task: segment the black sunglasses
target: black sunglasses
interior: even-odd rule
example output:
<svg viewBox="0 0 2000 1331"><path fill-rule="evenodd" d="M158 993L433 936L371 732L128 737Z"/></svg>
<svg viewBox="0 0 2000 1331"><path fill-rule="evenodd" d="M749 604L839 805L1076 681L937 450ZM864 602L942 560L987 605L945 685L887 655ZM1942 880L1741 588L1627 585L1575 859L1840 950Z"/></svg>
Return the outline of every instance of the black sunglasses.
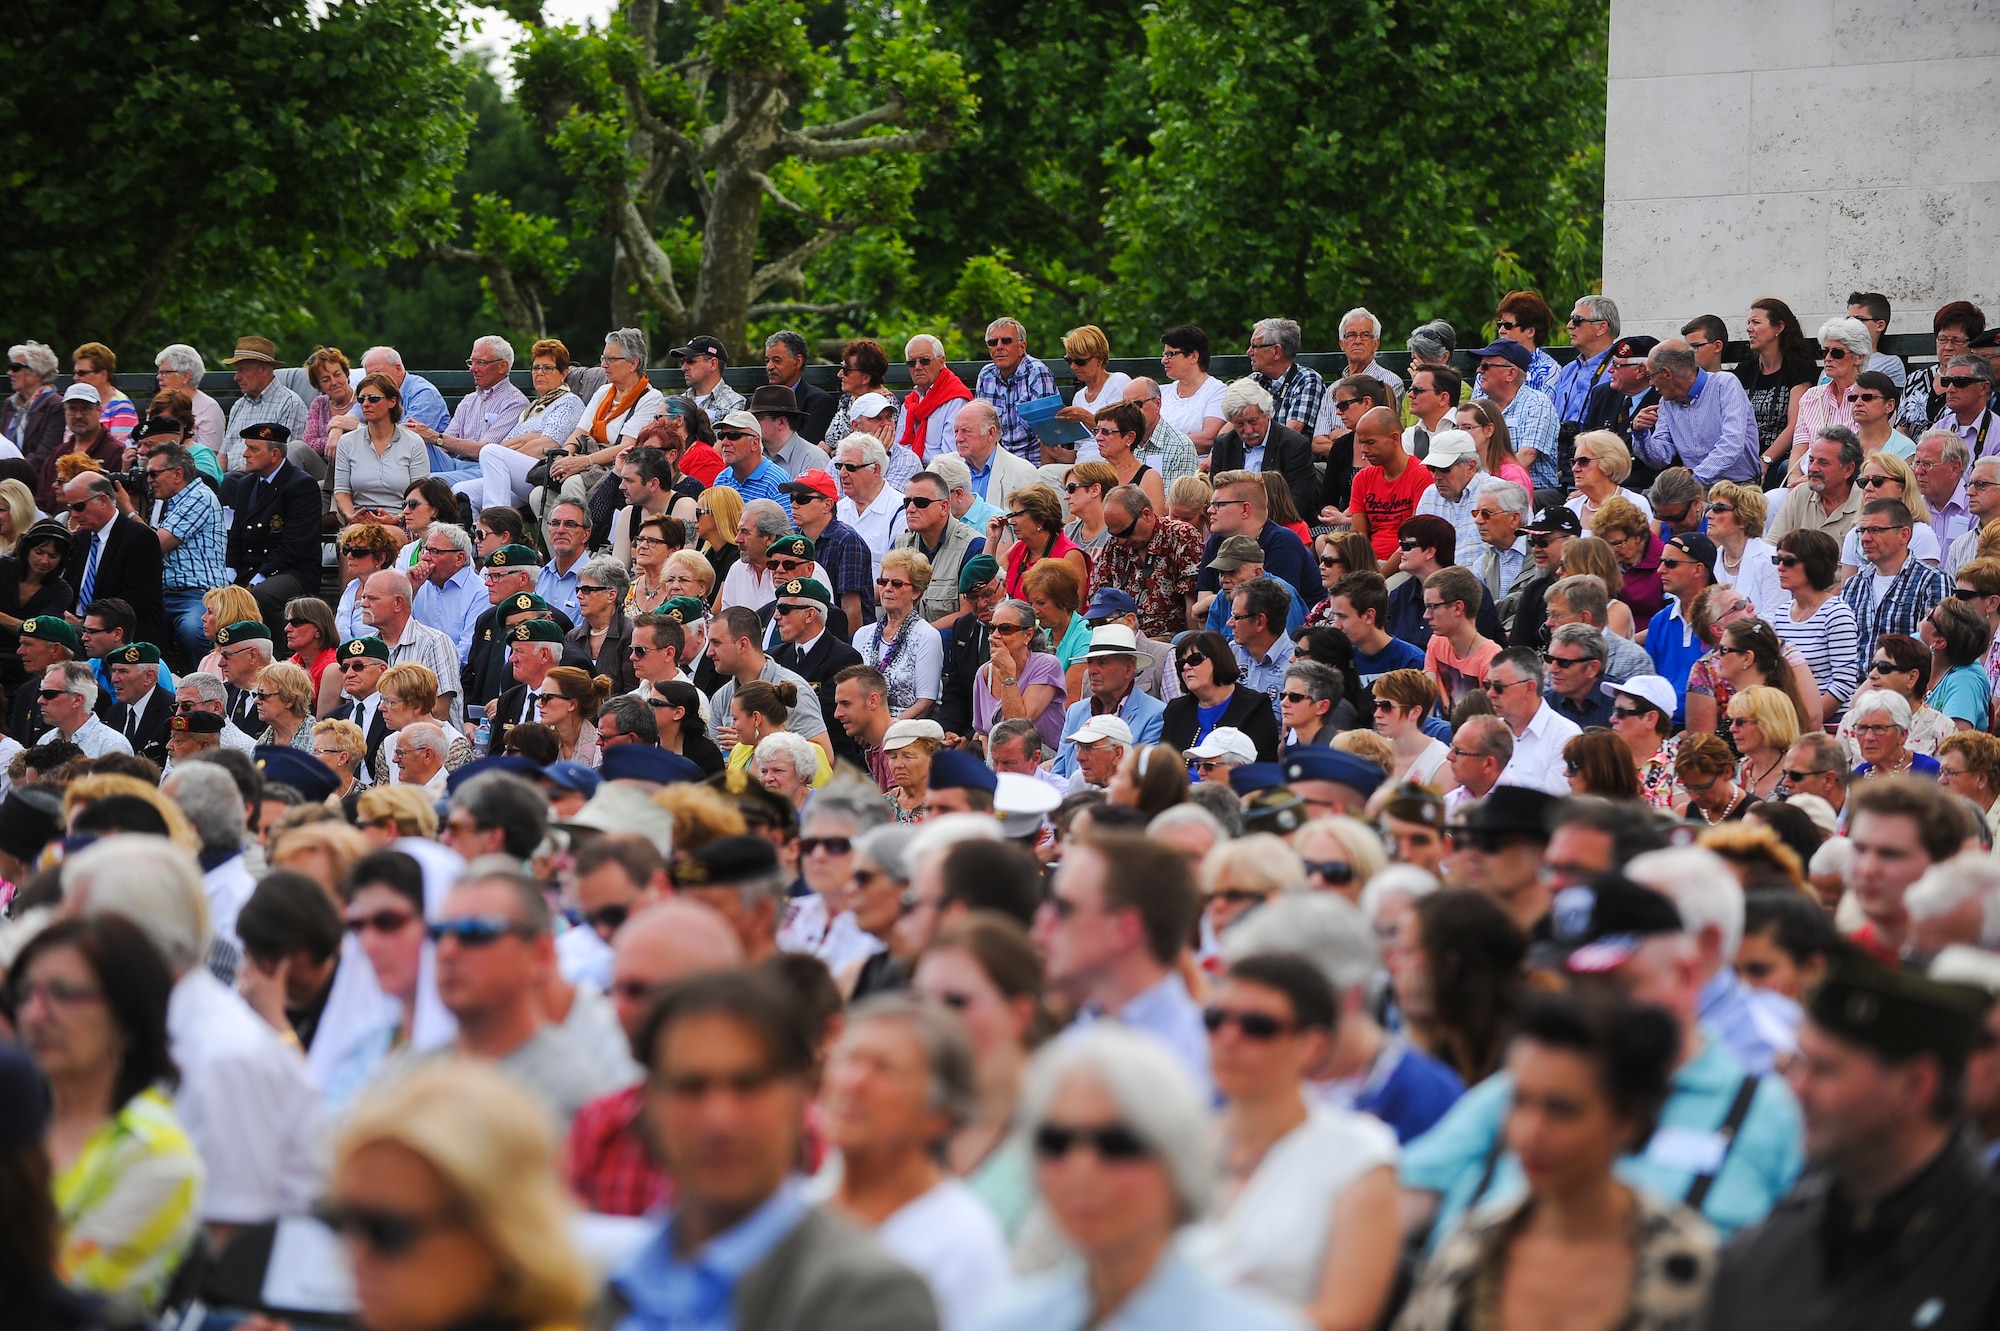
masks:
<svg viewBox="0 0 2000 1331"><path fill-rule="evenodd" d="M463 945L475 947L488 946L509 935L526 937L530 933L525 927L502 917L477 916L426 923L426 934L434 944L448 937L456 939Z"/></svg>
<svg viewBox="0 0 2000 1331"><path fill-rule="evenodd" d="M1217 1006L1210 1006L1203 1011L1203 1024L1209 1032L1216 1033L1233 1023L1245 1038L1262 1041L1272 1040L1290 1030L1289 1024L1267 1013L1233 1011Z"/></svg>
<svg viewBox="0 0 2000 1331"><path fill-rule="evenodd" d="M1105 1163L1128 1162L1150 1157L1150 1149L1129 1127L1117 1124L1099 1128L1078 1127L1049 1123L1041 1126L1035 1133L1033 1144L1036 1155L1047 1160L1061 1160L1077 1145L1089 1146Z"/></svg>
<svg viewBox="0 0 2000 1331"><path fill-rule="evenodd" d="M343 1237L354 1239L384 1257L397 1257L408 1253L429 1233L455 1227L458 1222L449 1214L421 1216L395 1211L321 1203L312 1208L313 1218Z"/></svg>

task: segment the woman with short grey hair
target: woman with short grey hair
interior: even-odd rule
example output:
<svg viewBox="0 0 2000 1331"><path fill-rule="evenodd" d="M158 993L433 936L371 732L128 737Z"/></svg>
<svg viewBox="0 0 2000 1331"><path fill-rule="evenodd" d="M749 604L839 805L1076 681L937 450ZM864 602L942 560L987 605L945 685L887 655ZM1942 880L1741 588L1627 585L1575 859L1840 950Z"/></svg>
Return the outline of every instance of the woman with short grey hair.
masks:
<svg viewBox="0 0 2000 1331"><path fill-rule="evenodd" d="M1214 1142L1208 1109L1187 1070L1154 1038L1102 1021L1049 1044L1035 1057L1021 1102L1019 1131L1033 1152L1035 1185L1046 1209L1079 1261L1024 1285L981 1323L983 1331L1044 1331L1048 1328L1114 1325L1125 1331L1293 1331L1302 1324L1262 1298L1232 1290L1201 1269L1175 1242L1182 1228L1207 1216L1216 1201Z"/></svg>
<svg viewBox="0 0 2000 1331"><path fill-rule="evenodd" d="M1821 325L1817 338L1823 354L1826 380L1809 388L1800 400L1797 421L1792 438L1792 457L1786 485L1803 483L1805 455L1820 428L1836 424L1857 430L1853 411L1846 398L1858 375L1866 369L1873 350L1872 338L1861 320L1843 316L1828 319Z"/></svg>
<svg viewBox="0 0 2000 1331"><path fill-rule="evenodd" d="M51 453L62 446L66 426L61 397L50 384L59 372L59 362L50 346L29 340L9 348L10 379L13 393L0 403L0 434L14 441L24 458L38 469Z"/></svg>
<svg viewBox="0 0 2000 1331"><path fill-rule="evenodd" d="M848 903L858 928L881 943L883 950L872 953L836 977L850 1003L869 995L907 988L909 977L905 966L889 949L894 929L904 916L903 895L911 877L907 851L916 829L908 824L894 823L871 828L852 839L853 867Z"/></svg>
<svg viewBox="0 0 2000 1331"><path fill-rule="evenodd" d="M1411 331L1406 338L1406 344L1411 354L1413 367L1419 365L1449 367L1452 355L1456 347L1456 332L1450 324L1443 320L1434 320Z"/></svg>
<svg viewBox="0 0 2000 1331"><path fill-rule="evenodd" d="M199 351L189 344L177 343L163 348L155 357L157 383L161 391L178 390L189 394L193 404L194 417L192 435L195 441L221 454L226 426L226 415L215 398L202 391L201 385L206 372L205 362Z"/></svg>
<svg viewBox="0 0 2000 1331"><path fill-rule="evenodd" d="M562 454L550 453L549 486L552 495L573 478L581 476L584 495L638 437L641 431L665 411L665 396L647 379L648 342L643 329L626 327L607 334L601 362L607 380L588 400Z"/></svg>
<svg viewBox="0 0 2000 1331"><path fill-rule="evenodd" d="M629 573L620 562L602 555L587 559L578 569L577 594L579 612L577 625L566 635L565 641L591 656L592 673L612 679L614 693L629 693L639 686L630 651L633 627L623 608L631 581Z"/></svg>

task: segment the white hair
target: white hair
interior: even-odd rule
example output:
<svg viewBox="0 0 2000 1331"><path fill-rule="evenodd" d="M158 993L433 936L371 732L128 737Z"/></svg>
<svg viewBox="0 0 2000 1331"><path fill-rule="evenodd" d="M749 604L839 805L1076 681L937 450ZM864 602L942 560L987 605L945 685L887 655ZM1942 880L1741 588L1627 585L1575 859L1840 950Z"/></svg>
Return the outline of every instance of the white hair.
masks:
<svg viewBox="0 0 2000 1331"><path fill-rule="evenodd" d="M948 493L968 489L970 485L969 465L954 454L945 454L927 459L926 467L944 483Z"/></svg>
<svg viewBox="0 0 2000 1331"><path fill-rule="evenodd" d="M1201 805L1183 802L1169 807L1153 817L1146 829L1148 837L1156 837L1162 832L1184 825L1200 827L1209 832L1217 844L1229 838L1227 830L1216 816Z"/></svg>
<svg viewBox="0 0 2000 1331"><path fill-rule="evenodd" d="M1401 897L1414 899L1429 895L1439 890L1441 885L1436 876L1414 865L1393 864L1369 879L1360 896L1358 905L1364 918L1372 926L1379 922L1384 907L1392 897Z"/></svg>
<svg viewBox="0 0 2000 1331"><path fill-rule="evenodd" d="M1677 905L1686 931L1694 935L1710 927L1719 932L1724 965L1735 961L1744 931L1744 897L1740 881L1722 858L1706 848L1689 846L1645 853L1633 858L1625 867L1625 876L1670 898Z"/></svg>
<svg viewBox="0 0 2000 1331"><path fill-rule="evenodd" d="M165 837L129 833L100 840L65 860L59 875L65 902L84 915L116 914L139 926L158 950L176 977L199 965L206 953L210 934L209 914L202 872L192 856Z"/></svg>
<svg viewBox="0 0 2000 1331"><path fill-rule="evenodd" d="M191 761L179 764L161 782L160 791L179 805L206 850L238 848L247 840L247 815L242 792L226 769L213 762Z"/></svg>
<svg viewBox="0 0 2000 1331"><path fill-rule="evenodd" d="M747 524L755 533L773 540L792 533L794 529L790 518L778 501L758 497L745 504L739 522L739 529Z"/></svg>
<svg viewBox="0 0 2000 1331"><path fill-rule="evenodd" d="M187 343L174 343L160 350L153 359L156 368L164 368L169 371L187 375L191 378L193 387L198 389L202 378L206 372L204 360L197 349Z"/></svg>
<svg viewBox="0 0 2000 1331"><path fill-rule="evenodd" d="M800 781L809 783L817 773L819 751L815 745L796 734L786 731L779 731L767 736L756 744L753 757L760 764L768 759L789 759Z"/></svg>
<svg viewBox="0 0 2000 1331"><path fill-rule="evenodd" d="M1183 1224L1203 1218L1213 1206L1216 1185L1209 1111L1188 1072L1155 1037L1101 1021L1045 1045L1032 1062L1020 1102L1020 1138L1030 1142L1045 1122L1053 1101L1066 1083L1077 1076L1094 1080L1116 1105L1119 1119L1149 1148L1152 1158L1170 1175Z"/></svg>
<svg viewBox="0 0 2000 1331"><path fill-rule="evenodd" d="M1807 871L1810 877L1836 876L1845 884L1851 870L1854 851L1852 842L1843 836L1827 837L1812 855Z"/></svg>
<svg viewBox="0 0 2000 1331"><path fill-rule="evenodd" d="M476 546L471 536L463 526L448 522L434 522L427 530L427 535L438 535L444 538L456 551L470 560L476 556Z"/></svg>
<svg viewBox="0 0 2000 1331"><path fill-rule="evenodd" d="M10 361L18 361L25 364L45 381L57 375L59 371L59 362L52 348L45 344L30 340L10 347L8 352Z"/></svg>
<svg viewBox="0 0 2000 1331"><path fill-rule="evenodd" d="M423 749L435 754L441 762L448 758L449 742L442 727L434 721L416 721L402 728L397 734L397 749L410 748Z"/></svg>
<svg viewBox="0 0 2000 1331"><path fill-rule="evenodd" d="M83 697L87 709L95 709L99 688L94 672L88 662L64 661L50 666L44 677L52 672L60 677L62 691Z"/></svg>
<svg viewBox="0 0 2000 1331"><path fill-rule="evenodd" d="M370 348L362 354L361 360L364 364L371 359L380 359L395 367L402 368L405 364L401 355L393 346L377 345Z"/></svg>
<svg viewBox="0 0 2000 1331"><path fill-rule="evenodd" d="M513 346L507 339L498 335L485 335L476 339L472 346L475 352L483 349L496 358L501 360L510 367L515 363L516 355Z"/></svg>
<svg viewBox="0 0 2000 1331"><path fill-rule="evenodd" d="M904 850L904 857L913 875L920 870L927 860L962 842L978 840L1002 841L1006 835L999 819L984 813L954 813L927 819L919 824Z"/></svg>
<svg viewBox="0 0 2000 1331"><path fill-rule="evenodd" d="M214 673L198 671L179 676L176 688L192 690L197 698L204 703L227 702L227 690L224 681Z"/></svg>
<svg viewBox="0 0 2000 1331"><path fill-rule="evenodd" d="M1849 317L1841 316L1828 319L1820 327L1816 340L1822 345L1830 341L1843 345L1860 363L1860 368L1865 369L1874 349L1872 339L1866 327L1860 320Z"/></svg>
<svg viewBox="0 0 2000 1331"><path fill-rule="evenodd" d="M1526 517L1532 510L1532 497L1527 489L1516 482L1489 478L1479 491L1480 498L1492 498L1502 510Z"/></svg>
<svg viewBox="0 0 2000 1331"><path fill-rule="evenodd" d="M906 355L926 350L935 357L943 358L946 353L944 345L938 338L927 333L919 333L910 338L906 344Z"/></svg>
<svg viewBox="0 0 2000 1331"><path fill-rule="evenodd" d="M1260 953L1297 953L1319 967L1339 994L1370 984L1380 969L1380 946L1364 913L1340 894L1329 892L1300 892L1278 895L1251 912L1225 934L1222 945L1225 962L1232 963Z"/></svg>
<svg viewBox="0 0 2000 1331"><path fill-rule="evenodd" d="M1963 854L1929 868L1906 892L1903 904L1913 920L1940 918L1975 898L1982 901L1979 947L1992 948L2000 943L2000 862L1988 855L1967 855Z"/></svg>
<svg viewBox="0 0 2000 1331"><path fill-rule="evenodd" d="M1365 320L1368 325L1370 338L1380 339L1382 331L1382 324L1379 318L1363 307L1356 307L1343 314L1337 330L1344 335L1349 323L1357 319Z"/></svg>
<svg viewBox="0 0 2000 1331"><path fill-rule="evenodd" d="M1907 698L1891 690L1880 688L1864 690L1854 697L1849 707L1849 718L1851 722L1857 722L1869 713L1878 711L1886 713L1897 727L1905 731L1910 729L1912 722L1912 710Z"/></svg>
<svg viewBox="0 0 2000 1331"><path fill-rule="evenodd" d="M1942 428L1933 428L1923 432L1917 442L1919 447L1934 437L1941 439L1940 461L1947 464L1968 465L1971 460L1970 450L1962 438L1948 429Z"/></svg>
<svg viewBox="0 0 2000 1331"><path fill-rule="evenodd" d="M835 455L836 459L841 452L852 449L862 454L862 461L885 471L888 457L880 442L872 435L862 432L849 433L837 443Z"/></svg>
<svg viewBox="0 0 2000 1331"><path fill-rule="evenodd" d="M1225 391L1221 407L1222 415L1226 421L1234 421L1239 415L1252 410L1268 413L1273 410L1273 400L1268 390L1255 380L1245 377L1232 382Z"/></svg>

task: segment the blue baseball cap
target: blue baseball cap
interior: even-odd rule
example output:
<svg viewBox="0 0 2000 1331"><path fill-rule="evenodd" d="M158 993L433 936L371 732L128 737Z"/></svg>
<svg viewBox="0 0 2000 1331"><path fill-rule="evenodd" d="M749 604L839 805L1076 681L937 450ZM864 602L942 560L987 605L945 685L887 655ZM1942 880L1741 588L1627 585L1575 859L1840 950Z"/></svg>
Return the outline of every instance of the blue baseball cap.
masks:
<svg viewBox="0 0 2000 1331"><path fill-rule="evenodd" d="M595 795L603 777L595 770L574 760L559 760L542 769L540 773L542 779L564 790L582 794L587 799Z"/></svg>
<svg viewBox="0 0 2000 1331"><path fill-rule="evenodd" d="M1084 618L1091 619L1137 614L1136 600L1126 591L1113 587L1103 587L1092 597L1084 612Z"/></svg>
<svg viewBox="0 0 2000 1331"><path fill-rule="evenodd" d="M1470 353L1476 359L1503 359L1525 373L1530 369L1532 362L1532 353L1524 344L1501 337L1485 347Z"/></svg>
<svg viewBox="0 0 2000 1331"><path fill-rule="evenodd" d="M662 784L703 781L704 777L700 768L691 761L656 745L626 744L603 751L598 771L603 781L631 780Z"/></svg>
<svg viewBox="0 0 2000 1331"><path fill-rule="evenodd" d="M984 761L962 750L952 749L940 749L932 755L928 784L930 789L947 789L960 788L981 790L991 794L997 787L997 776Z"/></svg>

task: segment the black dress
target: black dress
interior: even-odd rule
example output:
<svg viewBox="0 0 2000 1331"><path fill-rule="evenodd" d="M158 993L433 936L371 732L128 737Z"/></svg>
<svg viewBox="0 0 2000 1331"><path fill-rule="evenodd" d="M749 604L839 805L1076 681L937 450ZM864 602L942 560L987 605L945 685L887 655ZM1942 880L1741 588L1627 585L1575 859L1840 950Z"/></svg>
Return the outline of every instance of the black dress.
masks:
<svg viewBox="0 0 2000 1331"><path fill-rule="evenodd" d="M21 562L13 556L0 556L0 614L20 619L61 612L69 607L74 597L73 588L57 573L49 575L35 594L24 602L20 589ZM11 693L25 678L26 672L18 657L19 635L16 630L0 627L0 687Z"/></svg>

